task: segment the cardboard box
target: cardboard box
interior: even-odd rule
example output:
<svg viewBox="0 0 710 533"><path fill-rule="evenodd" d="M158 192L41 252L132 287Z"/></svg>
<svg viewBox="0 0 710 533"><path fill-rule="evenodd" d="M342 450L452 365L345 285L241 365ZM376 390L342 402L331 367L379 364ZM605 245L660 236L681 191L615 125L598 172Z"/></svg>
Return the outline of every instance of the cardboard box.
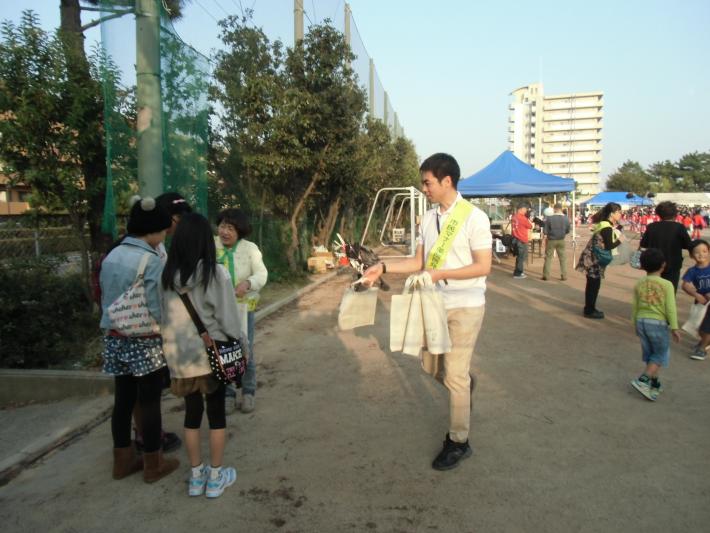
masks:
<svg viewBox="0 0 710 533"><path fill-rule="evenodd" d="M334 262L333 264L332 254L328 257L320 256L313 256L308 258L307 262L308 270L313 273L325 273L328 268L334 268Z"/></svg>

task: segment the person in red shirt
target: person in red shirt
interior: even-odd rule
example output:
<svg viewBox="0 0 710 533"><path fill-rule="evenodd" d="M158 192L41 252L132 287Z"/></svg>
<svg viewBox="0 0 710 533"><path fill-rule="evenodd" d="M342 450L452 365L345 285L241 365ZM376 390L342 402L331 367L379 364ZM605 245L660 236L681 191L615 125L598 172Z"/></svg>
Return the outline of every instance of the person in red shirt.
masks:
<svg viewBox="0 0 710 533"><path fill-rule="evenodd" d="M516 279L523 279L527 277L524 272L524 267L528 252L529 230L532 229L532 224L528 217L529 208L529 204L520 204L511 220L512 236L513 240L512 245L517 251L515 268L512 276Z"/></svg>
<svg viewBox="0 0 710 533"><path fill-rule="evenodd" d="M692 218L693 229L692 236L692 240L701 239L701 230L706 227L705 221L701 214L699 210L696 210Z"/></svg>

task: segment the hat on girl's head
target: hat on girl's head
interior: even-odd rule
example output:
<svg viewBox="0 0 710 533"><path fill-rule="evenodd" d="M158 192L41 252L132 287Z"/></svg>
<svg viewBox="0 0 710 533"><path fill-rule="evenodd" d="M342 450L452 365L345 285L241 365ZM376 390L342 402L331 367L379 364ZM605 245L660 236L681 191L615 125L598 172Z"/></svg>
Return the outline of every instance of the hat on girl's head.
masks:
<svg viewBox="0 0 710 533"><path fill-rule="evenodd" d="M136 195L131 200L131 209L127 225L127 233L131 235L141 236L162 231L172 226L172 221L169 213L162 207L157 205L155 200L150 197L142 198Z"/></svg>

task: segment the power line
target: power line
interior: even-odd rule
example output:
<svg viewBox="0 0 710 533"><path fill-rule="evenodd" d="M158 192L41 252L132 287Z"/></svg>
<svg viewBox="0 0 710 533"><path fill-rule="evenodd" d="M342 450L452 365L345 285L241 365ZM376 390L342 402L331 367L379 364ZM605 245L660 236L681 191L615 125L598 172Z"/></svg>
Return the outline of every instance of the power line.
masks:
<svg viewBox="0 0 710 533"><path fill-rule="evenodd" d="M314 4L314 0L311 0L314 16L317 22L318 18L316 12L315 6Z"/></svg>
<svg viewBox="0 0 710 533"><path fill-rule="evenodd" d="M336 5L335 10L333 14L333 21L334 21L341 3L342 3L343 0L339 0L337 4Z"/></svg>
<svg viewBox="0 0 710 533"><path fill-rule="evenodd" d="M235 6L239 8L243 18L244 16L244 12L243 5L241 1L242 0L239 0L239 5L236 4L235 0L232 0L232 1L235 5Z"/></svg>
<svg viewBox="0 0 710 533"><path fill-rule="evenodd" d="M213 0L213 2L226 14L224 15L230 16L230 15L222 6L217 0Z"/></svg>
<svg viewBox="0 0 710 533"><path fill-rule="evenodd" d="M206 9L200 2L199 0L194 0L197 5L209 16L217 23L219 23L218 22L217 18L213 16L211 12Z"/></svg>

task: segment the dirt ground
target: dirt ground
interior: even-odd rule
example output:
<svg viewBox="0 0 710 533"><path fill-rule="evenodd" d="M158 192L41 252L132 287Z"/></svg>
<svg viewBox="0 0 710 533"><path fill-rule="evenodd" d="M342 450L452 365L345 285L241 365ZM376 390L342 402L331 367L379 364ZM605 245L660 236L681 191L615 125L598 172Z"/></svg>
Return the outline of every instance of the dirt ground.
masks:
<svg viewBox="0 0 710 533"><path fill-rule="evenodd" d="M187 461L183 450L176 452L182 462L180 471L149 487L137 475L121 481L110 480L111 442L108 422L49 456L0 489L0 522L5 532L145 531L366 532L630 532L707 531L710 523L710 359L700 363L687 357L692 341L688 336L672 348L671 366L663 374L665 391L656 403L648 402L628 385L641 368L640 347L630 325L630 286L642 274L626 266L610 268L602 285L598 307L607 314L604 321L582 319L584 276L570 269L568 282L558 282L558 265L553 266L553 282L539 280L543 261L535 256L525 280L512 280L512 259L495 266L488 282L486 315L475 358L478 379L472 423L473 456L451 472L436 472L429 467L447 432L447 399L444 389L420 372L418 359L388 351L388 313L390 293L381 293L376 325L340 333L336 325L338 305L349 276L338 276L257 325L257 354L260 364L256 411L249 415L235 414L228 416L229 438L225 462L238 468L238 482L214 502L186 496ZM164 403L164 426L175 431L181 427L182 402L170 397ZM680 319L686 318L690 299L679 294ZM401 290L404 277L388 276L393 291Z"/></svg>

